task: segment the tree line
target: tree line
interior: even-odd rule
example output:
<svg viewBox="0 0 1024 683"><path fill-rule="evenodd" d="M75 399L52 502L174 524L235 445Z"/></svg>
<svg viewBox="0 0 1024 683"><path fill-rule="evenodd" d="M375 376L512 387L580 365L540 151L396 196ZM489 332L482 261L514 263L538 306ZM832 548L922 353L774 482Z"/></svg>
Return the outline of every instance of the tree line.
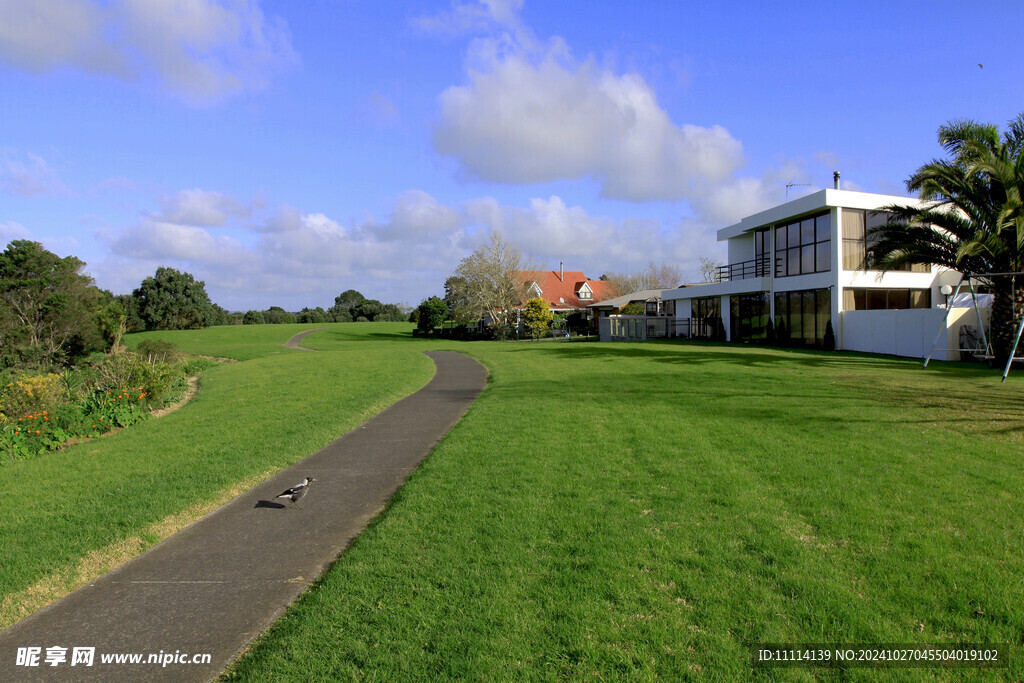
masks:
<svg viewBox="0 0 1024 683"><path fill-rule="evenodd" d="M297 312L289 312L280 307L273 306L264 311L252 310L242 313L229 313L225 324L270 324L348 322L401 322L410 320L409 312L406 307L392 303L383 303L374 299L368 299L355 289L349 289L337 296L333 306L326 309L321 307L305 308Z"/></svg>
<svg viewBox="0 0 1024 683"><path fill-rule="evenodd" d="M276 306L267 310L232 313L211 301L203 281L196 280L192 274L161 266L129 294L116 294L99 288L85 270L86 263L74 256L60 257L44 248L40 243L28 240L14 240L0 254L0 367L67 365L98 351L118 351L124 333L145 330L196 329L215 325L255 323L386 321L407 320L409 316L401 306L370 299L351 289L341 293L329 309L306 308L294 314Z"/></svg>

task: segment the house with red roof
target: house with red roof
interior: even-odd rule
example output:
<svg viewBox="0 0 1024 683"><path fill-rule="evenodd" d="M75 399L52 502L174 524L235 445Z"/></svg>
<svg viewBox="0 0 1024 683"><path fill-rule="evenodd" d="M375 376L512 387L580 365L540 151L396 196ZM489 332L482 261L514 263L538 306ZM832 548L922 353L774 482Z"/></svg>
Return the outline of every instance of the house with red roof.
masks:
<svg viewBox="0 0 1024 683"><path fill-rule="evenodd" d="M561 266L559 270L530 270L516 271L516 275L527 288L526 298L540 298L547 302L552 313L561 314L580 313L588 328L595 328L593 311L587 308L590 304L610 298L615 295L608 281L587 279L583 271L565 271Z"/></svg>
<svg viewBox="0 0 1024 683"><path fill-rule="evenodd" d="M589 280L582 271L566 271L561 270L529 271L516 271L517 275L526 286L528 299L538 297L546 301L553 313L568 313L585 309L590 304L610 298L613 294L609 282L598 280Z"/></svg>

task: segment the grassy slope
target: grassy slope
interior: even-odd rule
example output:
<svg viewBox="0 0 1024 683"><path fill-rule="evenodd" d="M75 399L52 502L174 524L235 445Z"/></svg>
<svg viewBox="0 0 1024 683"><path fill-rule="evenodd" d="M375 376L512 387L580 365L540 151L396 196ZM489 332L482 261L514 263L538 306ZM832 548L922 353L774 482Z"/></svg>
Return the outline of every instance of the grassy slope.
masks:
<svg viewBox="0 0 1024 683"><path fill-rule="evenodd" d="M239 665L234 675L244 680L480 678L484 679L687 678L807 677L809 670L750 670L748 645L758 642L1013 642L1009 680L1022 678L1024 520L1021 516L1024 376L1001 385L993 373L952 365L921 371L919 363L860 356L788 352L715 345L538 343L456 345L489 365L493 377L485 394L401 491L392 506ZM976 669L857 670L852 679L975 678ZM838 680L839 672L818 669L813 675Z"/></svg>
<svg viewBox="0 0 1024 683"><path fill-rule="evenodd" d="M314 353L284 349L279 345L296 333L314 326L219 327L199 332L160 333L186 351L251 359L240 363L215 366L201 376L201 392L190 404L171 414L96 440L28 461L4 463L0 468L0 490L7 492L12 503L0 507L0 595L10 597L51 576L67 576L91 552L132 536L147 535L146 528L197 503L217 499L218 493L236 483L292 464L431 379L433 363L414 349L374 344L358 339L332 352ZM128 343L137 343L140 336L130 335ZM160 539L152 537L142 539L150 544Z"/></svg>

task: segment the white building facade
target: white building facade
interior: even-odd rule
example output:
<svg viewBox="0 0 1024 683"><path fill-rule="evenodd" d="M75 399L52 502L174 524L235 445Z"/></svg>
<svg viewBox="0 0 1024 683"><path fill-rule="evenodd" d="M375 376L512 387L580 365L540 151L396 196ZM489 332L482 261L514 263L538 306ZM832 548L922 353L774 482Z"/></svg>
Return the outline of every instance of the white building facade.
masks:
<svg viewBox="0 0 1024 683"><path fill-rule="evenodd" d="M760 342L772 335L770 320L778 343L821 348L830 324L837 348L912 357L927 356L946 316L946 297L942 292L943 285L956 286L961 276L957 272L922 265L884 273L874 269L871 230L889 220L882 208L894 204L910 205L918 201L904 197L831 189L825 189L758 213L718 231L718 240L728 242L728 265L719 268L717 282L664 291L663 300L675 302L675 331L680 335L743 342ZM952 308L943 337L937 345L936 360L959 359L958 344L960 325L978 325L977 314L974 308Z"/></svg>

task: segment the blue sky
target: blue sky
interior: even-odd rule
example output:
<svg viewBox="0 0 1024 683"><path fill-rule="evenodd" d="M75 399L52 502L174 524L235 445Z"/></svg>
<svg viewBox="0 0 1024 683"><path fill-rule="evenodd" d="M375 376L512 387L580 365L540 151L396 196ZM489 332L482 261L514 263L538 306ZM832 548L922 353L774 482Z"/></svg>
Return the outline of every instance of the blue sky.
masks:
<svg viewBox="0 0 1024 683"><path fill-rule="evenodd" d="M544 267L582 270L592 277L668 262L696 280L698 256L725 257L714 230L768 206L809 190L828 186L839 169L846 189L903 194L903 182L916 167L942 153L934 138L939 124L967 117L1002 125L1024 110L1024 58L1017 44L1024 8L1021 2L600 2L508 0L311 0L304 2L244 0L0 0L0 240L36 239L58 254L79 256L100 287L128 293L161 264L185 270L204 280L213 300L231 310L330 306L338 292L354 287L372 298L412 305L443 291L444 278L495 228Z"/></svg>

